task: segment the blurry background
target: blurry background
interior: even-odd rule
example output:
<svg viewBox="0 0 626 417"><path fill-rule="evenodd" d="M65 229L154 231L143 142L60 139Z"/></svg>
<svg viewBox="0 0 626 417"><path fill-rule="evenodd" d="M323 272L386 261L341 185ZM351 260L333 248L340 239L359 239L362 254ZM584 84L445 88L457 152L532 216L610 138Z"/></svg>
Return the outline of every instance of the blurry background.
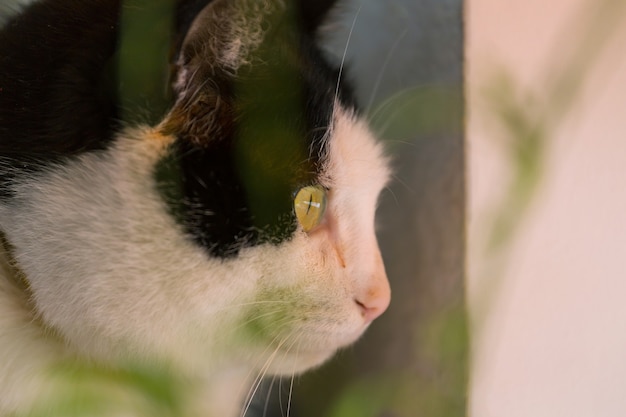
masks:
<svg viewBox="0 0 626 417"><path fill-rule="evenodd" d="M473 417L544 417L626 416L626 177L626 2L618 0L530 0L520 1L474 0L468 3L466 41L468 102L469 220L469 290L473 316L474 361L470 413Z"/></svg>

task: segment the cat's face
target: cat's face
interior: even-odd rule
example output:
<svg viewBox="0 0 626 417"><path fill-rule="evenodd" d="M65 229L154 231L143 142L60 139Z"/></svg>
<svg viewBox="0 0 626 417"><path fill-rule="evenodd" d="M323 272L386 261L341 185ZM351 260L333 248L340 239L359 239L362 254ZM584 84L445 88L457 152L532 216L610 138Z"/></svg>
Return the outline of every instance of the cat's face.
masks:
<svg viewBox="0 0 626 417"><path fill-rule="evenodd" d="M215 0L193 22L181 49L176 85L177 102L157 127L123 128L107 150L80 155L13 186L14 199L0 207L1 226L15 249L13 254L29 280L36 307L45 322L78 349L97 358L145 356L175 361L193 368L240 366L290 374L320 364L338 349L355 341L389 303L390 292L375 234L374 220L378 196L390 174L381 148L353 108L348 94L338 87L338 73L328 67L313 44L311 34L281 23L282 16L264 3L252 1L230 2Z"/></svg>
<svg viewBox="0 0 626 417"><path fill-rule="evenodd" d="M290 373L318 364L340 348L355 341L372 321L385 310L389 302L390 290L375 235L374 218L377 196L387 180L388 171L378 148L363 123L338 110L332 135L329 142L330 150L320 182L327 191L327 207L318 225L308 232L301 223L289 241L277 246L265 245L247 250L241 254L258 262L258 277L252 304L245 308L243 330L248 331L249 340L271 356L277 348L276 360L270 362L269 369L275 372ZM268 343L272 348L265 350Z"/></svg>

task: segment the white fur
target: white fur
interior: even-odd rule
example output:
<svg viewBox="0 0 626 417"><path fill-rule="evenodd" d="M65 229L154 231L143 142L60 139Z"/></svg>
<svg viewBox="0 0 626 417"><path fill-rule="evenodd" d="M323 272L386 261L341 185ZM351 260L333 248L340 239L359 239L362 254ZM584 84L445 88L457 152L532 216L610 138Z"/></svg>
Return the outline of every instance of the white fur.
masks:
<svg viewBox="0 0 626 417"><path fill-rule="evenodd" d="M16 410L26 410L50 388L49 369L65 357L87 358L111 366L130 360L165 363L190 380L198 381L197 404L199 415L211 417L235 416L252 380L261 372L272 374L294 374L320 364L340 348L357 340L370 322L356 301L383 311L389 300L389 289L374 233L374 216L377 196L389 176L381 150L363 123L337 109L323 185L331 188L325 222L310 234L299 230L292 240L277 246L268 244L245 249L235 259L212 259L189 239L170 216L153 183L153 168L172 140L147 128L126 130L109 151L86 154L35 178L19 180L15 199L0 206L0 227L14 247L13 255L29 281L39 319L35 321L28 302L13 280L5 259L0 259L0 416ZM41 323L54 329L59 338L48 335Z"/></svg>

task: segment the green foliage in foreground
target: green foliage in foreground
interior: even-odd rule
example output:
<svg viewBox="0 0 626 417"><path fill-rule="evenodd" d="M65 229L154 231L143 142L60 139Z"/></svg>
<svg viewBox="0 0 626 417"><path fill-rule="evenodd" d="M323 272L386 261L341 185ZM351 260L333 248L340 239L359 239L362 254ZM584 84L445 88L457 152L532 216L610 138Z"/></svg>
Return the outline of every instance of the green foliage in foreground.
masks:
<svg viewBox="0 0 626 417"><path fill-rule="evenodd" d="M55 384L51 393L51 398L43 399L28 413L16 415L10 417L46 417L123 416L181 417L185 415L184 406L184 384L170 373L159 367L139 367L135 366L123 369L114 370L76 363L63 363L51 372L51 379Z"/></svg>

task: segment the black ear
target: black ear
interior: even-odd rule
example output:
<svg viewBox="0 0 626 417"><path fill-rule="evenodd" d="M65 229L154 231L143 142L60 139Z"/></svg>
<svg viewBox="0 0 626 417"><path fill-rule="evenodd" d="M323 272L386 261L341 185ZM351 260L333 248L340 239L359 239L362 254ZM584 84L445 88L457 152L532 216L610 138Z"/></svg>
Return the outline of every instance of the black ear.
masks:
<svg viewBox="0 0 626 417"><path fill-rule="evenodd" d="M173 47L173 56L176 57L180 51L180 48L186 35L195 19L198 15L212 0L177 0L176 4L175 23L175 37Z"/></svg>
<svg viewBox="0 0 626 417"><path fill-rule="evenodd" d="M300 13L300 17L302 24L302 28L307 32L312 34L316 32L319 27L324 21L327 15L337 2L337 0L298 0Z"/></svg>

